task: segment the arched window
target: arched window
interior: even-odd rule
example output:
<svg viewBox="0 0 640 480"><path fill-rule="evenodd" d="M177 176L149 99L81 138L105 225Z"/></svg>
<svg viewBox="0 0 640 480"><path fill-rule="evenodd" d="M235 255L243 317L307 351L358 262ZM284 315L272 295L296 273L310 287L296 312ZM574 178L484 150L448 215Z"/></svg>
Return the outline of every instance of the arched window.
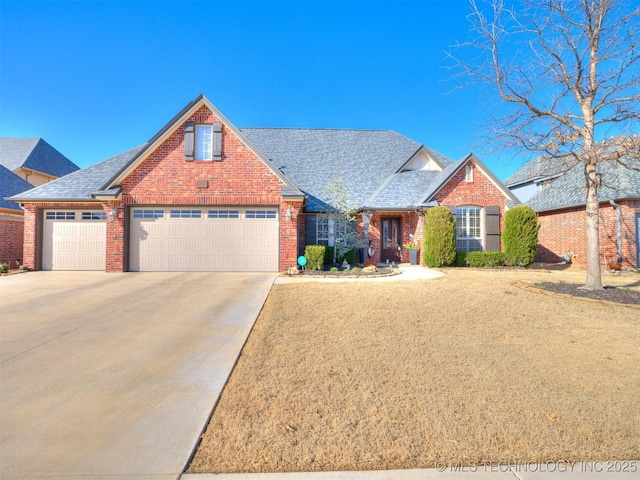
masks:
<svg viewBox="0 0 640 480"><path fill-rule="evenodd" d="M481 214L482 210L480 207L468 206L456 207L456 250L465 252L474 251L483 251L482 238L482 228L481 224L482 218Z"/></svg>

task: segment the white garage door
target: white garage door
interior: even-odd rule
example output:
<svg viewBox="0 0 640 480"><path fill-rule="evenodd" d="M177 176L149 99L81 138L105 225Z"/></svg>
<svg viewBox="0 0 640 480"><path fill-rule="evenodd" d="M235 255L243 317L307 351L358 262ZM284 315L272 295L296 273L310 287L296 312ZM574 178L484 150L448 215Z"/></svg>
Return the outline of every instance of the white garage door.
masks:
<svg viewBox="0 0 640 480"><path fill-rule="evenodd" d="M129 271L259 271L276 272L279 268L279 225L277 208L197 207L187 207L155 208L151 207L135 208L131 209Z"/></svg>
<svg viewBox="0 0 640 480"><path fill-rule="evenodd" d="M105 270L106 248L106 215L104 211L90 210L45 210L44 215L42 250L42 270Z"/></svg>

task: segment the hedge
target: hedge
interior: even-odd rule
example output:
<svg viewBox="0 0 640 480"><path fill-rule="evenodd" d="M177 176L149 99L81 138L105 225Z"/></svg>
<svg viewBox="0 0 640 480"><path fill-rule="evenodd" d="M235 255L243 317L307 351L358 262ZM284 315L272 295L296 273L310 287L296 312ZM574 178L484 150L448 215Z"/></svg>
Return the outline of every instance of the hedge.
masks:
<svg viewBox="0 0 640 480"><path fill-rule="evenodd" d="M453 264L455 260L456 246L455 219L447 207L439 206L428 210L425 216L425 229L423 245L423 259L426 266L431 267L439 267Z"/></svg>
<svg viewBox="0 0 640 480"><path fill-rule="evenodd" d="M304 255L307 259L307 263L306 268L312 270L321 269L319 270L324 270L325 259L326 251L327 247L323 245L306 245Z"/></svg>
<svg viewBox="0 0 640 480"><path fill-rule="evenodd" d="M506 261L507 255L503 252L456 252L455 265L459 266L480 267L491 267L504 266Z"/></svg>
<svg viewBox="0 0 640 480"><path fill-rule="evenodd" d="M527 206L517 206L508 210L505 216L504 223L504 228L502 234L502 240L506 256L510 265L515 266L526 266L530 264L534 261L538 239L538 233L540 226L535 211Z"/></svg>

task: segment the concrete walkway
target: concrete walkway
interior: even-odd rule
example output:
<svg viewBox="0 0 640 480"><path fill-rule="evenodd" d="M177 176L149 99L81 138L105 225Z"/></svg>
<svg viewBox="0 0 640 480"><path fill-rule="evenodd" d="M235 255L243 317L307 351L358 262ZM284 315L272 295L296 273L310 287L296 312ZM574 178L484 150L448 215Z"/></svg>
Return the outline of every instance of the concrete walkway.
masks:
<svg viewBox="0 0 640 480"><path fill-rule="evenodd" d="M179 479L271 288L275 274L156 273L34 272L0 278L0 479L32 478L77 479Z"/></svg>

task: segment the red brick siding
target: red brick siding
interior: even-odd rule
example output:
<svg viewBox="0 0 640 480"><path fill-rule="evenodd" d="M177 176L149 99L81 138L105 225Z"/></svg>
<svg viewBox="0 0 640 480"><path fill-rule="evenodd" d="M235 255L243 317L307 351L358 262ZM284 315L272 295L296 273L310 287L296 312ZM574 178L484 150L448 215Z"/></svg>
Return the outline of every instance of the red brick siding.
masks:
<svg viewBox="0 0 640 480"><path fill-rule="evenodd" d="M23 256L24 219L22 214L17 215L0 213L0 263L6 262L10 264L10 268L15 268L18 262L22 262Z"/></svg>
<svg viewBox="0 0 640 480"><path fill-rule="evenodd" d="M582 265L586 264L586 212L584 207L545 212L538 215L541 226L539 233L539 241L536 261L553 263L561 261L564 254L569 253L575 255L572 259L573 263ZM621 208L622 234L622 254L624 267L636 267L638 262L636 243L635 219L636 213L640 212L640 201L618 201ZM615 208L604 202L600 207L600 261L602 265L613 263L617 261L617 238L616 213Z"/></svg>
<svg viewBox="0 0 640 480"><path fill-rule="evenodd" d="M297 214L301 205L296 203L283 203L281 192L283 182L229 129L223 124L222 133L222 161L196 161L188 162L184 160L184 130L182 126L153 151L123 182L122 204L131 205L249 205L280 206L280 269L284 270L295 261L297 250ZM122 271L124 246L124 214L120 209L117 222L108 229L107 244L107 271ZM197 123L222 122L204 105L187 120ZM198 180L208 180L208 188L197 188ZM286 212L290 206L292 210L291 222L286 222Z"/></svg>
<svg viewBox="0 0 640 480"><path fill-rule="evenodd" d="M500 210L500 231L503 231L504 219L504 215L506 208L506 198L503 192L490 181L477 166L474 165L473 182L466 182L465 177L465 172L466 166L472 162L467 162L439 191L434 198L441 205L457 207L464 206L476 206L484 208L490 206L498 206ZM484 244L486 247L486 237Z"/></svg>

